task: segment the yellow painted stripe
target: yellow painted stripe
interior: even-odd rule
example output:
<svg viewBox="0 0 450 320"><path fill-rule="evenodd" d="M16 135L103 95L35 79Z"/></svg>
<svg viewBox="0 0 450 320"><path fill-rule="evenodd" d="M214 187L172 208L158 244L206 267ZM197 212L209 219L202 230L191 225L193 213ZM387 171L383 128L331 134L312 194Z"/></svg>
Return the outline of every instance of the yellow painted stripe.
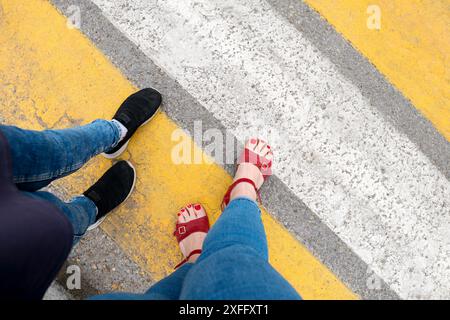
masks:
<svg viewBox="0 0 450 320"><path fill-rule="evenodd" d="M20 1L0 0L3 11L0 38L0 104L2 108L1 116L5 122L32 129L62 128L76 124L86 123L97 118L109 118L123 99L137 89L79 32L66 28L66 20L47 1L34 1L32 6ZM231 178L219 165L174 165L170 157L172 148L171 133L178 128L164 113L159 113L151 123L140 131L130 144L124 158L132 161L137 168L138 178L136 191L128 201L103 224L103 228L131 258L155 279L159 279L173 271L173 266L182 258L173 235L176 211L183 205L190 202L202 202L214 222L220 214L219 203ZM264 210L263 219L267 232L272 263L306 299L353 299L357 297ZM99 156L77 173L56 183L67 194L78 194L92 184L112 163Z"/></svg>
<svg viewBox="0 0 450 320"><path fill-rule="evenodd" d="M315 9L376 66L378 70L412 102L434 125L446 139L450 141L450 0L376 0L341 0L337 1L323 0L304 0ZM367 26L367 19L373 15L367 12L369 5L378 5L381 11L381 30L370 30Z"/></svg>

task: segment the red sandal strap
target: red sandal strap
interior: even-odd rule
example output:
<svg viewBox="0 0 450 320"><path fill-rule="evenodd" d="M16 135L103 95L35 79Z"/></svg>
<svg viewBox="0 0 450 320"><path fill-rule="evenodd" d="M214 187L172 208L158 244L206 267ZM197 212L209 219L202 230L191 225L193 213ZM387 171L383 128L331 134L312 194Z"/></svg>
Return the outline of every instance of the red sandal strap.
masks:
<svg viewBox="0 0 450 320"><path fill-rule="evenodd" d="M247 183L251 184L254 188L258 198L258 200L261 204L261 199L259 191L254 181L248 178L240 178L233 182L228 189L223 199L222 204L222 209L223 209L229 204L231 197L231 193L232 191L236 186L237 185L241 183Z"/></svg>
<svg viewBox="0 0 450 320"><path fill-rule="evenodd" d="M201 249L197 249L195 250L194 250L184 259L177 265L176 265L174 269L177 269L186 263L189 259L191 257L195 254L201 254L202 252L202 250Z"/></svg>
<svg viewBox="0 0 450 320"><path fill-rule="evenodd" d="M193 233L198 232L203 232L207 233L208 232L210 228L209 221L207 216L203 216L203 217L192 220L186 223L177 223L175 232L173 233L179 243L180 242Z"/></svg>

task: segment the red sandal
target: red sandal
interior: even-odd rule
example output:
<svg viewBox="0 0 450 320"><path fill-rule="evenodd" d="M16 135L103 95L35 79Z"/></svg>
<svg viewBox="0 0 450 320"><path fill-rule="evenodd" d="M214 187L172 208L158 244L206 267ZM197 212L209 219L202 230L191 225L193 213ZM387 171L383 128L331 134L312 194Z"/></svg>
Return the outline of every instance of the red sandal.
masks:
<svg viewBox="0 0 450 320"><path fill-rule="evenodd" d="M272 173L272 160L268 159L264 156L260 156L253 151L248 148L249 143L258 145L259 143L264 141L256 138L252 138L247 142L246 146L241 155L238 161L238 165L242 163L251 163L258 167L262 174L265 181ZM222 204L222 210L229 204L232 190L240 183L247 183L251 184L254 188L256 192L259 201L261 204L261 198L259 190L256 186L255 182L248 178L240 178L233 182L228 189L223 199ZM269 144L266 148L270 149Z"/></svg>
<svg viewBox="0 0 450 320"><path fill-rule="evenodd" d="M202 232L207 233L210 228L209 220L207 215L204 216L185 223L181 223L177 222L175 230L173 234L176 238L179 243L187 237L192 234L196 232ZM175 270L187 262L192 255L197 254L202 254L202 249L196 249L189 253L179 264L175 266ZM197 207L203 208L200 204L190 204L185 208L189 207L193 207L197 210ZM183 208L182 210L187 210Z"/></svg>

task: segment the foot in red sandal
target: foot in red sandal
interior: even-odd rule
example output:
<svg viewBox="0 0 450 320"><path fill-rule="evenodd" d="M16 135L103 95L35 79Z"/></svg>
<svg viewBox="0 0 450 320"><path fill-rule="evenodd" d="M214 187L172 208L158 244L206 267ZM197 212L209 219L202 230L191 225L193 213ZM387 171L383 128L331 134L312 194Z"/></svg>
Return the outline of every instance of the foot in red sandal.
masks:
<svg viewBox="0 0 450 320"><path fill-rule="evenodd" d="M185 258L182 262L175 267L175 269L188 262L193 264L201 253L204 240L210 227L207 215L203 207L199 204L189 204L178 212L178 218L174 234L177 239L181 251Z"/></svg>
<svg viewBox="0 0 450 320"><path fill-rule="evenodd" d="M259 190L263 183L272 173L271 167L272 167L273 154L270 146L264 140L253 138L248 141L242 154L238 162L239 164L232 184L229 188L223 200L223 208L232 200L238 197L246 197L255 200L260 198L258 190Z"/></svg>

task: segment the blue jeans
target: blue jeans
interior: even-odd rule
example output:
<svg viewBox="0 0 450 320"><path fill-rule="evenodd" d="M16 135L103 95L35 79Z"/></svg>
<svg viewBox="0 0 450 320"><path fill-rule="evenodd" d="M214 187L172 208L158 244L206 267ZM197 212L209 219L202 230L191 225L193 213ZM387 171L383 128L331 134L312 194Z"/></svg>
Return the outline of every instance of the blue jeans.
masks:
<svg viewBox="0 0 450 320"><path fill-rule="evenodd" d="M90 298L96 300L112 299L135 300L234 300L274 300L278 299L295 300L302 299L295 289L268 263L268 251L265 231L262 223L260 210L255 202L247 198L239 198L233 200L226 208L218 220L208 233L203 246L203 252L194 264L185 264L169 276L152 286L145 294L115 293L102 295Z"/></svg>
<svg viewBox="0 0 450 320"><path fill-rule="evenodd" d="M47 130L41 131L25 130L12 126L6 126L0 125L0 130L8 140L11 150L13 169L13 180L17 187L26 195L35 198L43 199L52 203L67 217L73 226L74 234L74 245L84 235L88 227L96 220L97 209L94 203L85 196L77 196L69 202L65 202L49 192L38 191L57 179L69 175L83 166L88 160L97 155L112 148L118 143L120 135L119 129L113 122L104 120L97 120L87 125L63 130Z"/></svg>

